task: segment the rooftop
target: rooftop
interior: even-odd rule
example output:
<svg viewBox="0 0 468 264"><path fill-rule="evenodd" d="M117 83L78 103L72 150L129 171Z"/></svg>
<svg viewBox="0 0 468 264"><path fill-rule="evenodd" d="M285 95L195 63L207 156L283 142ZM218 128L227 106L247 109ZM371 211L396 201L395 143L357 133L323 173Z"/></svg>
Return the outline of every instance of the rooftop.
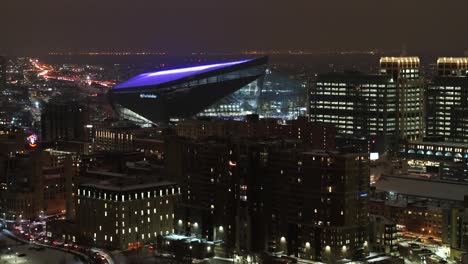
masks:
<svg viewBox="0 0 468 264"><path fill-rule="evenodd" d="M381 64L383 62L389 62L401 64L402 63L419 63L419 57L412 56L414 57L382 57L380 60Z"/></svg>
<svg viewBox="0 0 468 264"><path fill-rule="evenodd" d="M118 89L134 87L148 86L157 85L173 81L193 75L204 73L244 63L251 61L252 60L243 60L239 61L236 61L221 63L206 65L191 67L175 69L152 72L141 74L134 77L113 87L114 89Z"/></svg>
<svg viewBox="0 0 468 264"><path fill-rule="evenodd" d="M415 178L399 176L382 176L374 185L377 190L396 193L410 196L421 197L425 197L435 199L456 201L460 202L464 201L464 196L468 194L468 184L459 183L444 181L439 181Z"/></svg>
<svg viewBox="0 0 468 264"><path fill-rule="evenodd" d="M128 184L128 182L118 183L120 182L108 181L101 181L103 182L95 183L90 183L81 185L81 187L88 187L97 189L110 191L121 192L141 190L151 189L152 188L164 186L173 185L174 183L166 181L154 182L138 183Z"/></svg>
<svg viewBox="0 0 468 264"><path fill-rule="evenodd" d="M416 140L408 142L408 146L410 144L423 145L440 146L451 147L464 148L468 147L468 145L463 143L456 142L440 141L427 141L419 140Z"/></svg>
<svg viewBox="0 0 468 264"><path fill-rule="evenodd" d="M437 61L438 65L440 63L463 63L467 64L468 62L468 57L439 57Z"/></svg>
<svg viewBox="0 0 468 264"><path fill-rule="evenodd" d="M393 82L392 76L380 74L373 74L365 73L357 71L347 71L345 72L333 72L321 74L317 75L317 82L337 81L344 82L379 83L386 83Z"/></svg>
<svg viewBox="0 0 468 264"><path fill-rule="evenodd" d="M327 157L328 156L339 156L350 157L354 157L358 155L363 155L361 156L367 157L367 154L363 153L349 152L334 150L313 149L312 149L304 152L301 152L305 155L323 156Z"/></svg>

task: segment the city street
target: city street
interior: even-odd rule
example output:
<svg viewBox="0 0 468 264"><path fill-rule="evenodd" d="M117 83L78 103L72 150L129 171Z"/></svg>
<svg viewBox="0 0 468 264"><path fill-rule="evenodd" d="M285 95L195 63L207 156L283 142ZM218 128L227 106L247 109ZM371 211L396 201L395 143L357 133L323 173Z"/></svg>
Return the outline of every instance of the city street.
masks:
<svg viewBox="0 0 468 264"><path fill-rule="evenodd" d="M0 233L0 243L2 243L2 247L0 257L0 264L49 264L53 263L62 264L85 264L79 260L75 255L60 251L48 248L44 248L43 250L38 250L39 247L31 244L23 244L12 239L6 236L2 233Z"/></svg>

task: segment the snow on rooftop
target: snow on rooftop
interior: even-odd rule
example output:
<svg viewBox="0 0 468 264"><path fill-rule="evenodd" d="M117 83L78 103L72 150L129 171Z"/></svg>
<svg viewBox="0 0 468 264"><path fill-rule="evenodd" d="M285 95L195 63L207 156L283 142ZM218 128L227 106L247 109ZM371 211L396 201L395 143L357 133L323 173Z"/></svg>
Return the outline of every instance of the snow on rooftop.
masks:
<svg viewBox="0 0 468 264"><path fill-rule="evenodd" d="M392 192L405 195L431 198L436 199L458 201L464 201L464 196L468 194L468 184L444 181L438 181L398 176L382 176L375 184L376 189L381 191Z"/></svg>

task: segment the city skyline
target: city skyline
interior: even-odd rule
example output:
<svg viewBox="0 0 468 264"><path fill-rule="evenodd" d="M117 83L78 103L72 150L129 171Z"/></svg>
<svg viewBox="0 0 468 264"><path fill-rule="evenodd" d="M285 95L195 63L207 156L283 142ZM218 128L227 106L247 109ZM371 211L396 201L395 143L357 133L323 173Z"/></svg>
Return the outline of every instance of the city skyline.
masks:
<svg viewBox="0 0 468 264"><path fill-rule="evenodd" d="M151 263L272 264L314 263L341 264L468 264L468 30L464 27L468 1L293 0L219 1L105 0L17 0L0 3L0 229L0 264L147 264Z"/></svg>

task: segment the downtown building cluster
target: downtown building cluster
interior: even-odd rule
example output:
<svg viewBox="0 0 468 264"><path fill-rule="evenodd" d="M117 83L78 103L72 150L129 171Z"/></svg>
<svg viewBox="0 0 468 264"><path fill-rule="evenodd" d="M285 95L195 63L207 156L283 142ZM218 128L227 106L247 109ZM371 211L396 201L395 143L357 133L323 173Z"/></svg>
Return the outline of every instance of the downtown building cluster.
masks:
<svg viewBox="0 0 468 264"><path fill-rule="evenodd" d="M397 150L400 140L414 140L423 136L423 127L424 85L423 78L420 72L420 63L417 57L385 57L380 60L380 74L369 74L357 72L334 73L318 75L310 91L309 99L310 103L309 115L311 121L329 124L335 124L339 133L343 137L356 144L361 144L363 149L368 145L372 145L372 152L384 153Z"/></svg>
<svg viewBox="0 0 468 264"><path fill-rule="evenodd" d="M288 124L256 119L245 122L196 122L178 124L176 136L170 139L166 155L168 174L173 176L184 187L176 215L179 235L189 236L195 235L218 243L215 248L219 254L229 257L236 256L243 259L257 259L265 252L292 255L305 259L330 261L346 258L359 258L367 249L368 232L367 202L369 191L369 161L366 153L347 153L336 151L334 138L335 132L333 126L322 126L299 120L292 121Z"/></svg>
<svg viewBox="0 0 468 264"><path fill-rule="evenodd" d="M317 76L309 92L310 107L309 112L310 120L330 124L336 124L339 141L367 151L376 159L380 154L380 159L371 162L371 175L372 190L369 202L370 214L381 223L387 222L394 232L384 236L393 238L388 240L382 238L373 240L373 244L378 244L388 252L397 249L395 236L405 234L411 234L437 240L451 248L451 257L460 260L468 247L467 183L468 178L466 173L467 163L465 124L468 76L466 58L439 58L432 73L422 74L422 68L418 57L382 57L380 61L380 72L373 74L353 72L322 74ZM407 251L412 253L413 261L423 261L425 255L419 251Z"/></svg>
<svg viewBox="0 0 468 264"><path fill-rule="evenodd" d="M434 78L425 80L418 57L385 57L380 60L380 70L373 74L350 72L317 75L308 92L308 116L298 116L302 111L291 98L283 115L294 119L262 118L251 112L273 113L286 108L277 102L277 109L264 104L258 92L264 84L265 74L269 73L265 58L143 74L112 88L108 96L122 120L92 121L87 104L52 100L44 106L41 117L41 142L30 139L38 136L25 129L6 128L0 131L1 184L0 213L6 221L22 222L37 219L47 219L46 237L50 241L59 241L109 249L128 250L151 244L159 252L171 253L184 260L217 256L231 258L235 261L271 263L298 259L331 263L355 260L372 262L369 252L396 253L420 262L422 253L414 249L402 254L397 240L406 232L437 240L451 248L454 259L460 259L468 246L465 172L468 156L464 126L467 68L465 58L439 58ZM161 121L170 122L168 126L147 126ZM48 219L52 215L64 216L64 219ZM270 93L281 94L280 89Z"/></svg>

